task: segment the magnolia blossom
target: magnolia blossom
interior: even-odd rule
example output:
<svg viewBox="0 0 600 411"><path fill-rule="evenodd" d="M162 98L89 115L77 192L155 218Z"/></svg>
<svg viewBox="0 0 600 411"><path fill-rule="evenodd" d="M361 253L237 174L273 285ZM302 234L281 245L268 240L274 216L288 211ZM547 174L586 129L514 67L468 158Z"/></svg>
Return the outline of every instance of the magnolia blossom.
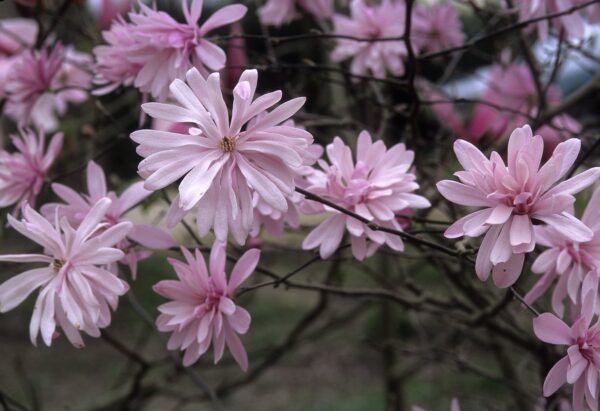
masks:
<svg viewBox="0 0 600 411"><path fill-rule="evenodd" d="M208 270L200 250L195 250L195 256L183 247L182 252L186 260L186 263L173 259L167 259L176 271L178 280L163 280L154 286L155 292L172 301L159 306L160 315L156 322L159 331L172 333L167 346L169 350L180 349L184 351L183 366L189 366L196 362L208 349L212 342L214 349L214 360L215 364L221 359L226 344L239 366L246 372L248 365L248 358L238 334L244 334L248 331L251 320L250 314L243 308L235 304L234 300L236 288L251 275L259 261L260 251L255 249L249 250L237 261L228 280L225 272L226 254L226 244L216 241L211 250Z"/></svg>
<svg viewBox="0 0 600 411"><path fill-rule="evenodd" d="M143 63L133 63L129 58L132 51L142 46L141 44L135 37L131 25L125 22L121 17L117 17L113 22L109 30L102 33L103 38L107 44L95 47L93 52L96 58L94 83L102 87L94 91L94 94L102 95L114 90L121 85L128 86L133 84L137 75L143 67Z"/></svg>
<svg viewBox="0 0 600 411"><path fill-rule="evenodd" d="M277 103L282 98L279 90L254 99L258 76L255 70L245 70L233 91L233 106L231 117L221 93L219 73L212 73L206 81L194 67L187 74L187 84L179 79L172 82L171 91L179 104L146 103L141 108L152 117L176 123L191 123L198 127L191 127L188 134L151 130L142 130L132 133L131 138L140 145L137 150L144 159L139 166L139 173L146 179L145 188L149 190L159 190L184 177L179 186L179 193L168 212L167 225L172 228L197 204L197 226L199 234L204 237L213 226L218 239L225 242L230 231L238 243L243 244L253 224L253 192L275 209L284 212L288 209L288 198L294 194L296 170L311 161L308 149L313 139L309 132L296 127L281 125L300 109L306 100L302 97L293 99L264 114L265 110Z"/></svg>
<svg viewBox="0 0 600 411"><path fill-rule="evenodd" d="M496 287L507 287L512 285L520 275L524 260L524 255L534 249L536 242L533 226L534 221L548 224L573 241L583 242L591 240L593 236L592 230L568 212L575 200L574 195L593 183L600 175L600 168L592 168L558 184L559 180L564 176L575 161L580 149L581 140L571 139L558 145L549 160L540 168L544 144L541 136L533 136L530 126L526 126L513 130L508 143L508 161L506 165L497 152L493 152L489 160L473 145L463 140L457 140L453 147L458 160L465 169L455 174L461 182L445 180L438 183L437 188L446 199L457 204L485 208L461 218L446 230L445 236L449 238L464 236L477 237L486 233L477 255L476 273L484 282L492 271Z"/></svg>
<svg viewBox="0 0 600 411"><path fill-rule="evenodd" d="M421 50L432 52L439 51L464 44L465 37L456 7L451 3L441 3L428 6L419 5L415 8L413 16L412 39L417 47Z"/></svg>
<svg viewBox="0 0 600 411"><path fill-rule="evenodd" d="M32 19L15 18L13 19L4 19L0 20L0 100L4 97L6 85L14 63L18 58L21 52L34 45L37 37L38 27L37 23Z"/></svg>
<svg viewBox="0 0 600 411"><path fill-rule="evenodd" d="M311 14L318 19L323 19L331 17L333 13L333 0L267 0L266 4L258 9L258 15L262 23L266 25L281 26L297 18L299 14L296 11L296 5Z"/></svg>
<svg viewBox="0 0 600 411"><path fill-rule="evenodd" d="M573 385L573 394L572 405L574 411L582 411L588 408L594 411L598 411L598 375L600 368L600 321L591 326L595 310L597 292L596 288L589 288L585 294L580 314L571 327L552 314L548 313L542 314L533 320L533 328L536 335L539 339L549 344L564 345L568 346L567 355L557 362L547 374L543 387L543 394L547 397L555 393L560 387L566 383Z"/></svg>
<svg viewBox="0 0 600 411"><path fill-rule="evenodd" d="M27 129L20 131L19 135L11 136L12 145L19 151L12 153L0 149L0 207L6 207L15 204L17 212L27 203L34 207L37 196L42 189L45 177L61 150L63 141L63 133L58 133L53 136L50 143L46 146L44 133Z"/></svg>
<svg viewBox="0 0 600 411"><path fill-rule="evenodd" d="M180 23L168 14L139 3L140 11L128 13L131 23L119 22L111 27L110 31L103 35L110 45L97 47L95 51L98 62L98 82L110 84L114 87L120 83L128 85L133 80L133 84L144 93L149 93L155 98L162 101L168 97L168 87L172 80L184 78L187 71L194 65L206 77L209 72L207 68L212 71L220 70L225 66L226 54L221 48L205 38L210 31L237 21L243 17L248 9L244 6L237 4L223 7L206 20L202 25L197 26L202 13L203 0L193 0L189 6L187 0L182 0L182 5L185 23Z"/></svg>
<svg viewBox="0 0 600 411"><path fill-rule="evenodd" d="M537 243L549 248L542 253L534 262L532 266L532 271L543 274L525 297L527 303L532 303L548 289L558 277L558 282L554 288L552 296L552 305L555 312L561 317L565 314L563 302L568 296L573 304L580 304L579 298L581 285L587 275L591 275L594 282L598 283L597 270L600 266L600 235L596 235L600 229L600 190L596 190L592 196L580 220L593 231L593 238L585 242L578 242L572 240L551 226L534 226Z"/></svg>
<svg viewBox="0 0 600 411"><path fill-rule="evenodd" d="M106 177L101 167L91 160L87 167L87 195L80 194L68 187L58 183L51 184L55 194L66 203L47 203L41 209L42 214L51 219L56 215L67 218L70 224L76 227L80 225L95 204L104 197L110 198L111 203L102 220L106 228L128 221L124 216L131 210L149 196L152 192L143 188L143 181L130 185L119 197L115 192L107 190ZM132 247L136 243L148 248L156 250L172 248L177 244L172 236L159 228L144 224L134 224L126 237L118 243L117 247L127 253L123 258L121 262L129 265L133 278L137 276L137 261L150 256L152 252L146 251L137 251ZM110 268L116 275L118 271L115 266Z"/></svg>
<svg viewBox="0 0 600 411"><path fill-rule="evenodd" d="M0 261L43 263L44 267L31 269L9 279L0 286L0 312L7 312L19 305L36 289L41 288L36 301L30 325L31 342L35 345L39 332L46 345L50 346L57 326L61 328L70 342L77 347L84 347L80 331L97 338L101 329L109 325L111 320L111 309L117 309L118 298L127 292L129 285L102 267L123 258L123 252L114 247L131 229L131 223L123 222L104 230L105 226L101 222L111 203L110 199L104 198L95 204L76 230L64 219L55 219L54 225L28 206L23 209L24 220L19 221L9 215L8 219L11 226L20 233L43 247L43 254L23 254L1 255Z"/></svg>
<svg viewBox="0 0 600 411"><path fill-rule="evenodd" d="M405 6L403 2L395 2L391 0L383 0L380 5L368 6L361 0L353 0L351 4L351 18L337 14L333 15L334 34L370 39L400 37L404 35L405 11ZM365 75L370 70L376 78L385 78L386 70L397 76L404 75L404 65L402 60L407 53L404 41L359 41L347 39L339 39L336 46L331 55L332 60L341 61L352 57L351 72L356 75Z"/></svg>
<svg viewBox="0 0 600 411"><path fill-rule="evenodd" d="M319 164L324 172L316 172L308 177L309 185L307 189L311 192L327 199L379 225L398 230L403 230L396 214L407 208L423 208L431 206L427 199L413 193L420 186L415 182L416 176L410 170L414 157L414 152L407 150L404 144L398 144L387 150L383 141L372 142L370 134L363 130L359 135L357 145L356 162L353 161L351 149L337 136L326 148L330 164L320 159ZM339 246L346 230L350 233L353 255L360 260L372 255L381 245L386 244L394 250L402 251L404 246L400 237L394 234L373 230L363 223L334 209L315 204L315 212L328 212L328 218L316 227L306 238L303 243L303 249L320 248L320 254L322 258L330 257Z"/></svg>
<svg viewBox="0 0 600 411"><path fill-rule="evenodd" d="M577 0L522 0L517 2L519 9L519 18L521 21L533 19L564 11L578 4ZM550 20L557 32L563 32L570 37L579 38L584 37L585 25L581 12L574 12L565 14L559 17ZM542 39L547 38L549 27L548 19L542 19L529 27L537 29L538 36Z"/></svg>
<svg viewBox="0 0 600 411"><path fill-rule="evenodd" d="M40 50L23 52L13 66L7 80L6 88L7 100L5 112L21 126L32 124L41 130L52 131L58 127L58 121L57 117L65 114L68 103L80 103L86 100L91 82L91 76L88 70L91 60L87 54L80 53L71 48L65 48L58 43L51 51L47 48Z"/></svg>

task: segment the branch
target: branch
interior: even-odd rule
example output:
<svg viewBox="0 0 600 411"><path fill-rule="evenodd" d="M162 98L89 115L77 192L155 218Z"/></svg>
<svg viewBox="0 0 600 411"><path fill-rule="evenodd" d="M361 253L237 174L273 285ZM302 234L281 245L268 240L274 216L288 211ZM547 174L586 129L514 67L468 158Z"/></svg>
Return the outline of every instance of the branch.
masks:
<svg viewBox="0 0 600 411"><path fill-rule="evenodd" d="M371 43L401 41L405 39L405 36L381 37L377 38L373 37L361 37L331 33L325 33L315 29L313 29L311 33L283 36L271 36L267 34L236 34L221 36L216 36L208 37L207 40L218 42L237 38L263 40L277 44L282 43L316 39L330 39L349 40L359 42L366 42Z"/></svg>
<svg viewBox="0 0 600 411"><path fill-rule="evenodd" d="M468 49L479 43L510 32L514 30L523 28L529 25L537 22L551 19L571 14L579 10L598 3L598 0L592 0L587 2L586 2L561 11L518 22L499 29L487 34L476 37L467 42L462 45L453 47L443 50L424 54L418 57L418 59L429 59L454 53L455 52Z"/></svg>
<svg viewBox="0 0 600 411"><path fill-rule="evenodd" d="M598 73L582 86L562 100L561 103L550 108L540 116L538 123L541 124L548 123L554 117L566 111L595 91L600 87L600 73Z"/></svg>
<svg viewBox="0 0 600 411"><path fill-rule="evenodd" d="M295 187L297 192L304 195L307 199L319 202L358 220L365 224L369 228L374 231L380 231L399 236L403 239L426 246L453 256L470 260L463 252L453 249L431 241L427 240L421 238L402 231L378 225L370 220L332 202L320 196L305 190L299 187Z"/></svg>
<svg viewBox="0 0 600 411"><path fill-rule="evenodd" d="M40 25L40 29L38 37L36 43L36 48L41 48L45 41L56 28L60 22L62 18L66 13L73 2L74 4L74 0L64 0L54 17L50 25L46 31L42 30Z"/></svg>

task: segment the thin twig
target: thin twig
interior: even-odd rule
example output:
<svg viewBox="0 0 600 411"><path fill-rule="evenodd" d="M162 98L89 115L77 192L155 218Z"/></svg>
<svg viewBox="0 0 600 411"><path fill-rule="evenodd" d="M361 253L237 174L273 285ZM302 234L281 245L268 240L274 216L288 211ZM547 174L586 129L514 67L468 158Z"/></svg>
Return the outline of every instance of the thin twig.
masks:
<svg viewBox="0 0 600 411"><path fill-rule="evenodd" d="M562 11L548 14L543 16L539 16L528 20L525 20L503 27L485 35L478 36L468 41L461 45L434 52L424 54L417 57L419 59L429 59L454 53L455 52L468 49L482 42L493 38L525 27L538 22L555 18L571 14L577 11L598 3L598 0L593 0L571 7Z"/></svg>

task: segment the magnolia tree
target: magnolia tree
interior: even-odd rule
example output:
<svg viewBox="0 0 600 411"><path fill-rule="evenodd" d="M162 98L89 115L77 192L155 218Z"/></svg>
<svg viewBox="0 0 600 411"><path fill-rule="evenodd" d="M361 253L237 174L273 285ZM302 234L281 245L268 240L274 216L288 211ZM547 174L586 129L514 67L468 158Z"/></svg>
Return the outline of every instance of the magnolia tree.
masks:
<svg viewBox="0 0 600 411"><path fill-rule="evenodd" d="M4 210L0 295L1 365L0 404L6 409L40 409L40 392L11 390L24 371L14 364L26 362L26 380L53 373L44 357L84 361L90 368L66 367L61 375L97 372L94 384L106 388L98 402L81 399L78 384L67 385L68 409L178 409L307 409L311 406L290 395L298 389L285 363L301 360L296 369L313 369L312 386L329 384L329 393L355 398L375 392L359 409L544 410L598 410L600 362L600 236L600 190L593 191L600 169L593 166L600 140L598 116L600 2L581 0L446 2L403 0L273 0L234 4L222 1L183 0L179 2L37 0L6 2L0 6L0 101L4 146L0 153L0 205ZM117 380L101 371L114 353L122 371ZM295 302L299 314L289 314L266 301ZM355 367L343 372L334 357L341 351ZM262 398L275 384L286 393L283 399ZM356 370L362 370L350 394L347 382ZM30 343L51 348L26 348L27 314ZM349 401L325 409L351 409ZM273 320L286 325L264 332ZM116 351L98 351L103 344Z"/></svg>

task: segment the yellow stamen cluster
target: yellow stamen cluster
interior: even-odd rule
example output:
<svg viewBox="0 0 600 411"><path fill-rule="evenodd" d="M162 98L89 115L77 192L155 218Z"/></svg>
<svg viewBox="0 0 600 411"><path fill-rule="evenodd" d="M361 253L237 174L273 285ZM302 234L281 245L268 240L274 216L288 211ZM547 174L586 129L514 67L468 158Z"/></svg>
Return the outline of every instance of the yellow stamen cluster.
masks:
<svg viewBox="0 0 600 411"><path fill-rule="evenodd" d="M223 137L219 144L222 151L227 152L232 152L235 148L235 138L233 137Z"/></svg>
<svg viewBox="0 0 600 411"><path fill-rule="evenodd" d="M52 267L55 272L59 272L62 267L64 266L65 262L64 260L60 259L54 259L52 263Z"/></svg>

